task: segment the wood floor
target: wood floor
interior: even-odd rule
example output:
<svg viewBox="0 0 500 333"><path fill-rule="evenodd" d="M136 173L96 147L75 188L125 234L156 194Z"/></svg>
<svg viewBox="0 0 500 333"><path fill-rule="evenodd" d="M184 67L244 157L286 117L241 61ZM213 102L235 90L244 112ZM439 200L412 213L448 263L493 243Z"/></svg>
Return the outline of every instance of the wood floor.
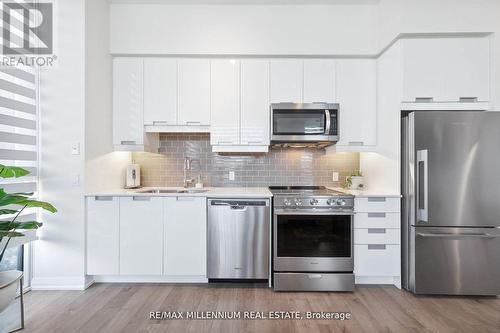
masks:
<svg viewBox="0 0 500 333"><path fill-rule="evenodd" d="M417 297L391 286L375 286L357 287L355 293L276 293L265 287L222 285L182 285L96 284L85 291L31 291L25 297L26 332L175 332L359 332L500 332L500 298ZM343 321L323 320L149 320L149 311L264 311L302 311L351 312L352 319Z"/></svg>

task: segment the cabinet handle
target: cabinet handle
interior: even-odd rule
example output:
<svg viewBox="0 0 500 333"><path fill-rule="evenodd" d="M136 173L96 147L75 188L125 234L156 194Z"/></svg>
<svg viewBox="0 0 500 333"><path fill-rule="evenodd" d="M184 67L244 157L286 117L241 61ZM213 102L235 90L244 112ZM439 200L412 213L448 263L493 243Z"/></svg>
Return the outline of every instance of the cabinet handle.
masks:
<svg viewBox="0 0 500 333"><path fill-rule="evenodd" d="M232 141L222 141L218 140L217 143L218 144L234 144L234 142Z"/></svg>
<svg viewBox="0 0 500 333"><path fill-rule="evenodd" d="M195 198L193 197L176 197L176 201L194 201Z"/></svg>
<svg viewBox="0 0 500 333"><path fill-rule="evenodd" d="M478 102L478 98L476 97L460 97L459 100L459 102L468 103L473 103Z"/></svg>
<svg viewBox="0 0 500 333"><path fill-rule="evenodd" d="M415 100L415 102L420 103L429 103L433 102L433 97L416 97Z"/></svg>
<svg viewBox="0 0 500 333"><path fill-rule="evenodd" d="M168 123L168 121L153 121L153 125L167 125Z"/></svg>
<svg viewBox="0 0 500 333"><path fill-rule="evenodd" d="M386 250L386 245L380 244L369 244L368 246L368 250Z"/></svg>
<svg viewBox="0 0 500 333"><path fill-rule="evenodd" d="M95 196L95 201L113 201L113 197L107 196Z"/></svg>
<svg viewBox="0 0 500 333"><path fill-rule="evenodd" d="M264 142L261 140L257 140L259 141L246 141L245 144L261 144Z"/></svg>
<svg viewBox="0 0 500 333"><path fill-rule="evenodd" d="M120 144L125 145L135 145L136 143L136 141L129 141L125 140L120 142L122 143Z"/></svg>
<svg viewBox="0 0 500 333"><path fill-rule="evenodd" d="M386 213L368 213L368 217L371 218L386 218Z"/></svg>
<svg viewBox="0 0 500 333"><path fill-rule="evenodd" d="M322 275L320 274L309 274L308 277L310 279L321 279L322 277Z"/></svg>
<svg viewBox="0 0 500 333"><path fill-rule="evenodd" d="M369 230L368 228L368 233L371 234L384 234L386 233L386 229L384 228L370 228Z"/></svg>
<svg viewBox="0 0 500 333"><path fill-rule="evenodd" d="M384 197L369 197L368 200L368 202L385 202L386 200L386 198Z"/></svg>
<svg viewBox="0 0 500 333"><path fill-rule="evenodd" d="M191 125L200 124L202 123L199 121L185 121L185 124L188 125L193 124Z"/></svg>
<svg viewBox="0 0 500 333"><path fill-rule="evenodd" d="M349 140L348 145L353 146L364 146L364 142L362 141L350 141Z"/></svg>
<svg viewBox="0 0 500 333"><path fill-rule="evenodd" d="M133 201L150 201L151 197L145 196L134 196L132 197Z"/></svg>

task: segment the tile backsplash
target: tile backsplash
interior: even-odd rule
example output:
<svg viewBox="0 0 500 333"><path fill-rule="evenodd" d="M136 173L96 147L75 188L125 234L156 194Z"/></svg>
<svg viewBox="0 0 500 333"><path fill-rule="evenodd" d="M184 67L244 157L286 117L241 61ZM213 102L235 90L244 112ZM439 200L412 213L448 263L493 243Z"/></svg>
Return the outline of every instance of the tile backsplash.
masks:
<svg viewBox="0 0 500 333"><path fill-rule="evenodd" d="M209 140L209 134L198 134L175 133L171 134L160 134L160 143L159 154L145 153L133 153L132 159L141 166L141 180L142 186L183 186L183 164L185 156L198 161L192 162L192 170L188 172L188 178L197 179L200 173L205 186L242 187L280 185L310 185L341 186L350 172L359 169L359 153L346 153L326 154L324 150L312 149L272 149L266 154L221 154L212 152ZM339 182L332 181L332 171L339 172ZM229 181L229 171L235 172L235 181Z"/></svg>

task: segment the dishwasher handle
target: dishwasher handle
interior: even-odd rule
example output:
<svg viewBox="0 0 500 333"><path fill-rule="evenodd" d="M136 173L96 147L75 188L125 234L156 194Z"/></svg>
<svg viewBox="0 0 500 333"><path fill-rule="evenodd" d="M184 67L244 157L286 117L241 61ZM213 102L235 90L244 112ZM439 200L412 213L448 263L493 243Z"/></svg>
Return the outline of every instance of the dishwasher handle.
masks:
<svg viewBox="0 0 500 333"><path fill-rule="evenodd" d="M209 200L209 205L212 206L226 206L231 207L232 210L243 210L249 207L257 206L258 207L265 207L269 205L269 201L267 200Z"/></svg>

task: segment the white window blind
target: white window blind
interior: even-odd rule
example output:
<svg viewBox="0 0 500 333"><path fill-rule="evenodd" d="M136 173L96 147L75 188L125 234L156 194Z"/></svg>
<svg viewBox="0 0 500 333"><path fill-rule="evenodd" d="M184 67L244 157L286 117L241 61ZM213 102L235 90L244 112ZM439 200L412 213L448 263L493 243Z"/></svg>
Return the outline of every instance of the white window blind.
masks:
<svg viewBox="0 0 500 333"><path fill-rule="evenodd" d="M36 194L37 188L38 147L37 128L37 92L36 71L30 67L0 67L0 164L23 167L31 172L29 175L19 178L0 179L0 187L4 188L6 192L32 192Z"/></svg>

